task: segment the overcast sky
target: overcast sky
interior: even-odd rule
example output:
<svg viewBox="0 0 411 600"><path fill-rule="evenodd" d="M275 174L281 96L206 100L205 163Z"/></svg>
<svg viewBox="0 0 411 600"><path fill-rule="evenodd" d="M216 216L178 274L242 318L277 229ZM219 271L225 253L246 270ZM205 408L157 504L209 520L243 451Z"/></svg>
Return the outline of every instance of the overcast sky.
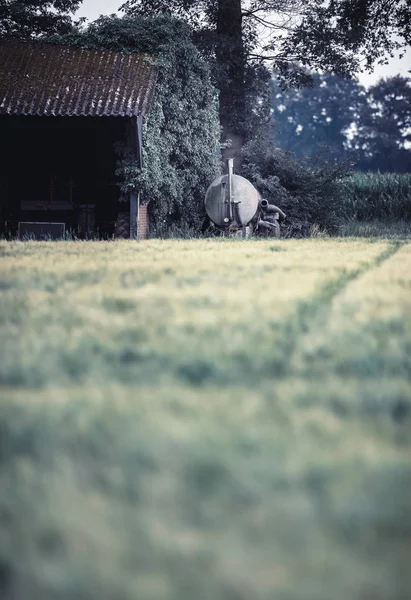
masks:
<svg viewBox="0 0 411 600"><path fill-rule="evenodd" d="M90 20L94 20L100 16L101 14L106 15L112 14L118 11L118 7L125 3L125 0L83 0L82 4L80 8L77 13L77 16L87 17Z"/></svg>
<svg viewBox="0 0 411 600"><path fill-rule="evenodd" d="M359 78L361 83L366 86L374 84L380 77L385 77L392 76L398 73L404 76L410 76L411 64L411 49L409 49L402 60L396 59L391 60L388 66L377 66L373 74L359 74ZM101 14L108 15L117 12L119 8L126 0L83 0L81 7L77 13L77 16L85 17L91 21L97 19Z"/></svg>

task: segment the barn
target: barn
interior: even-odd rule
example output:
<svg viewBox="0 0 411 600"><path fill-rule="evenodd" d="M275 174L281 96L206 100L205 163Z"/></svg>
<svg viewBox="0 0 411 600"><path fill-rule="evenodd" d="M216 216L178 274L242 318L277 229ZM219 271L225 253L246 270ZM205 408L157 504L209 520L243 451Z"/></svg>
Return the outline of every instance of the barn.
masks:
<svg viewBox="0 0 411 600"><path fill-rule="evenodd" d="M121 195L116 170L118 156L116 144L124 144L134 152L141 165L142 158L142 122L151 102L156 82L156 70L147 54L129 54L56 45L30 41L2 41L0 45L0 235L12 236L59 237L68 231L81 238L113 236L119 212L129 214L126 234L133 238L145 236L145 207L140 207L139 190L134 190L125 198Z"/></svg>

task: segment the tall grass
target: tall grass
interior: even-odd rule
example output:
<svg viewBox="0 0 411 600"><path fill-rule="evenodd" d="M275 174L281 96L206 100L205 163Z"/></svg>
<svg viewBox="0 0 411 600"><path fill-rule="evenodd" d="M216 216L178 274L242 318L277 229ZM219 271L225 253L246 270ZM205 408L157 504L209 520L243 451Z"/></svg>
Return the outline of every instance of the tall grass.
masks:
<svg viewBox="0 0 411 600"><path fill-rule="evenodd" d="M406 239L411 238L411 219L373 219L368 221L352 220L348 220L342 223L338 229L338 235L342 237L370 238L371 239L379 238L388 239ZM313 235L310 237L320 237L313 226Z"/></svg>
<svg viewBox="0 0 411 600"><path fill-rule="evenodd" d="M398 220L411 218L411 174L382 173L356 173L341 183L342 208L346 217L350 220L367 221L381 219Z"/></svg>

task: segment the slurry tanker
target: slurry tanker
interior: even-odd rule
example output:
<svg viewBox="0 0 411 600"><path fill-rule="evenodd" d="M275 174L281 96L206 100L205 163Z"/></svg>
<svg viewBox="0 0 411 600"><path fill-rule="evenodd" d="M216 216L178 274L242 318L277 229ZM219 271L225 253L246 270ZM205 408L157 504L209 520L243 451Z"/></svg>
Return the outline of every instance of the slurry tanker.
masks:
<svg viewBox="0 0 411 600"><path fill-rule="evenodd" d="M280 237L280 222L287 216L281 209L262 198L258 190L245 178L233 173L233 159L228 159L228 173L219 177L213 181L206 192L205 201L205 210L211 221L222 231L236 235L242 234L243 237L248 237L251 232L274 237Z"/></svg>

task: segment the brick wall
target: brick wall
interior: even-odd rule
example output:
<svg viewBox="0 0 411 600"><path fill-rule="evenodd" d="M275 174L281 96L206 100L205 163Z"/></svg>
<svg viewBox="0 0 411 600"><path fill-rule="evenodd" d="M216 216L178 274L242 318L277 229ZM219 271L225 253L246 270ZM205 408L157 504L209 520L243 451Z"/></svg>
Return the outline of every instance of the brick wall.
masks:
<svg viewBox="0 0 411 600"><path fill-rule="evenodd" d="M149 226L149 222L148 207L140 204L139 211L138 234L138 239L146 239L148 236Z"/></svg>

